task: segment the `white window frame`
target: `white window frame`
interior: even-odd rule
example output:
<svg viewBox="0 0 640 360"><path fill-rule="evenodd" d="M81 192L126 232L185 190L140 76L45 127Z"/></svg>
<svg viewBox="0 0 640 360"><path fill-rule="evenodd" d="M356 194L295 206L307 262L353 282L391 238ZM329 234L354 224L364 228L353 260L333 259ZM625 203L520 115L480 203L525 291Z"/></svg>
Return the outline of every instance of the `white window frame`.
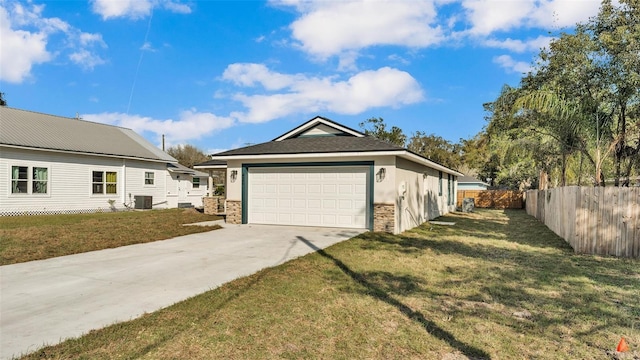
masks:
<svg viewBox="0 0 640 360"><path fill-rule="evenodd" d="M91 183L90 190L92 196L114 196L119 194L118 181L118 171L110 170L91 170ZM116 182L107 182L107 173L114 173L116 177ZM94 173L102 173L102 180L99 182L94 181ZM95 192L93 187L97 184L101 184L102 192ZM107 192L108 185L115 185L115 192L111 193Z"/></svg>
<svg viewBox="0 0 640 360"><path fill-rule="evenodd" d="M201 184L200 178L195 176L193 177L192 178L192 188L195 189L199 189ZM196 182L196 178L197 180L197 185Z"/></svg>
<svg viewBox="0 0 640 360"><path fill-rule="evenodd" d="M144 174L144 186L149 187L155 187L155 172L153 171L145 171ZM150 179L149 177L148 179L148 175L151 175ZM150 184L149 182L148 184L148 180L151 180Z"/></svg>
<svg viewBox="0 0 640 360"><path fill-rule="evenodd" d="M50 196L50 166L37 165L17 164L12 164L9 168L9 187L8 191L11 196L39 196L46 197ZM26 179L13 179L13 171L14 167L25 168L27 169L26 174L27 175ZM46 169L46 180L35 180L33 174L34 169ZM13 185L14 181L18 181L26 183L26 192L13 192ZM36 182L44 182L46 185L44 193L38 192L34 192L33 188Z"/></svg>

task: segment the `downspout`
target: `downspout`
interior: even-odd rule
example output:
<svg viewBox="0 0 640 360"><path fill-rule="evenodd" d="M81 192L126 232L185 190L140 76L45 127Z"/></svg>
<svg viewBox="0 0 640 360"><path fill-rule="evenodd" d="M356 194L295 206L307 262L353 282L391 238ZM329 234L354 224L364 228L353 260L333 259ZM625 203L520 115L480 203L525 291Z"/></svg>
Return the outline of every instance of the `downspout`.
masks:
<svg viewBox="0 0 640 360"><path fill-rule="evenodd" d="M127 203L126 198L126 173L126 159L123 159L122 164L122 178L123 176L122 183L122 202L123 204Z"/></svg>

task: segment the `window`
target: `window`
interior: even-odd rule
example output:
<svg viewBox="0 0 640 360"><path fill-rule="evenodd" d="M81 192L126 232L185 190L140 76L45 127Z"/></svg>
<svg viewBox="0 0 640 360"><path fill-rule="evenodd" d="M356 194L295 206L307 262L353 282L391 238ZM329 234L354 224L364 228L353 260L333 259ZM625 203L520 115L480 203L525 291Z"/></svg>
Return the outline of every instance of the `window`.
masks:
<svg viewBox="0 0 640 360"><path fill-rule="evenodd" d="M20 166L12 166L12 193L28 193L28 167Z"/></svg>
<svg viewBox="0 0 640 360"><path fill-rule="evenodd" d="M154 172L145 172L144 184L147 185L154 185Z"/></svg>
<svg viewBox="0 0 640 360"><path fill-rule="evenodd" d="M117 172L112 172L92 171L92 194L117 194Z"/></svg>
<svg viewBox="0 0 640 360"><path fill-rule="evenodd" d="M193 177L192 182L194 190L195 189L200 187L200 178L198 177Z"/></svg>
<svg viewBox="0 0 640 360"><path fill-rule="evenodd" d="M439 171L439 192L438 190L439 196L442 196L443 190L443 183L442 185L443 179L443 175L442 171Z"/></svg>
<svg viewBox="0 0 640 360"><path fill-rule="evenodd" d="M11 193L16 194L20 193L25 194L31 193L32 194L48 194L48 168L40 167L32 167L31 178L29 176L29 166L12 166L11 171Z"/></svg>
<svg viewBox="0 0 640 360"><path fill-rule="evenodd" d="M48 178L48 169L41 167L33 167L32 172L32 194L47 194Z"/></svg>

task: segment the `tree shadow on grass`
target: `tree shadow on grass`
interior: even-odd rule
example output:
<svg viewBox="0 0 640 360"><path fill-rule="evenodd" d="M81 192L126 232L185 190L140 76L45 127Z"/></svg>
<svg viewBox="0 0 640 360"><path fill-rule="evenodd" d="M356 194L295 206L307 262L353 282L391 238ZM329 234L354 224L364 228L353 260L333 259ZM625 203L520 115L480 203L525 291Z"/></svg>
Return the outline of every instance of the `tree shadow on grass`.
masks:
<svg viewBox="0 0 640 360"><path fill-rule="evenodd" d="M456 214L449 215L443 220L456 222L456 226L440 226L425 224L411 231L398 235L382 233L367 233L360 236L362 249L381 250L417 256L430 254L446 256L450 255L466 264L453 269L455 276L445 278L432 286L443 290L443 301L448 301L447 288L458 287L462 284L476 284L475 294L456 299L464 302L463 306L496 303L506 307L500 321L512 327L522 326L522 321L512 316L513 309L529 310L532 314L530 319L532 327L554 331L573 324L582 328L574 334L580 337L619 329L635 329L640 319L640 306L632 295L638 288L638 261L604 257L575 255L569 245L536 220L517 210L505 210L501 221L489 221L478 235L476 220L468 221ZM489 240L485 235L491 232L495 235ZM458 311L454 305L450 311Z"/></svg>
<svg viewBox="0 0 640 360"><path fill-rule="evenodd" d="M365 275L356 272L352 270L344 263L316 246L308 240L301 236L297 236L299 240L314 250L320 255L332 261L340 270L354 281L367 289L367 294L394 307L410 320L415 322L422 326L429 334L447 343L468 357L478 359L490 359L489 354L482 350L458 340L454 335L438 326L436 323L426 318L421 312L412 310L410 307L389 295L389 289L382 289L367 279Z"/></svg>

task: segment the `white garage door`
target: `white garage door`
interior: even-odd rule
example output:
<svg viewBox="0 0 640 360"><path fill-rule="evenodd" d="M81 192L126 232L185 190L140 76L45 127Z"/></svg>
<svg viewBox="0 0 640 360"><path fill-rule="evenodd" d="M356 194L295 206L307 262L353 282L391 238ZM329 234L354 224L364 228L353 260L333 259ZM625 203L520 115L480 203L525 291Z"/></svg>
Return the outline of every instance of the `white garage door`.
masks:
<svg viewBox="0 0 640 360"><path fill-rule="evenodd" d="M367 228L367 181L368 167L310 167L270 168L249 168L248 185L248 222L258 224L271 224L334 227Z"/></svg>

